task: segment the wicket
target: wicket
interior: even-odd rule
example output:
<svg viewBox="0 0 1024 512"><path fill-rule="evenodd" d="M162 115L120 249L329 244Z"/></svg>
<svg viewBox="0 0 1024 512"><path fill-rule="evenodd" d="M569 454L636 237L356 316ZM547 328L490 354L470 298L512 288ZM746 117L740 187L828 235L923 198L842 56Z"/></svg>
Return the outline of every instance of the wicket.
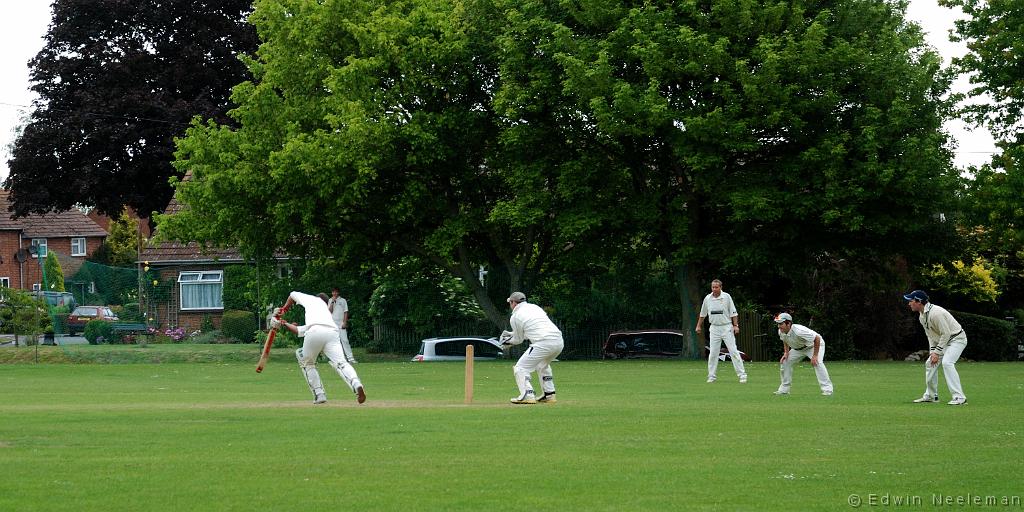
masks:
<svg viewBox="0 0 1024 512"><path fill-rule="evenodd" d="M474 362L474 346L470 344L466 346L465 386L465 403L468 404L472 403L473 397L473 384Z"/></svg>

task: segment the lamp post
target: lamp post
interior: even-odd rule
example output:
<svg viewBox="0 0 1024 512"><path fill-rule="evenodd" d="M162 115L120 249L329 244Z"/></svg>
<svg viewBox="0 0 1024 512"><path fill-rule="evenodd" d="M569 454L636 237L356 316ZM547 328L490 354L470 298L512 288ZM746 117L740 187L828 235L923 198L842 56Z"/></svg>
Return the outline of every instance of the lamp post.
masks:
<svg viewBox="0 0 1024 512"><path fill-rule="evenodd" d="M42 299L48 315L50 314L49 302L45 294L47 289L47 282L44 261L45 255L41 254L40 246L36 244L30 244L28 250L30 255L36 257L40 269L41 279L39 295ZM38 347L40 342L36 334L35 352L36 350L36 362L38 362ZM33 330L38 329L38 316L36 316L36 323ZM38 308L35 309L38 313ZM53 320L51 317L51 323Z"/></svg>

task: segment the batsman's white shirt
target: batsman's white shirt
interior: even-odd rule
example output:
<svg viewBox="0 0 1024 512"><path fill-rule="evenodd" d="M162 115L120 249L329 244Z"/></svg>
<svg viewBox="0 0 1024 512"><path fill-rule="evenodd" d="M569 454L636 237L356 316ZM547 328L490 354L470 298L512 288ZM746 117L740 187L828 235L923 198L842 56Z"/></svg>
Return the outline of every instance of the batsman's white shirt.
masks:
<svg viewBox="0 0 1024 512"><path fill-rule="evenodd" d="M732 317L739 316L731 297L727 292L721 291L719 297L715 297L712 293L707 294L703 300L699 316L708 318L710 324L714 326L732 325Z"/></svg>
<svg viewBox="0 0 1024 512"><path fill-rule="evenodd" d="M816 331L798 324L792 324L790 331L784 334L780 329L779 334L780 339L792 349L801 350L813 348L815 337L821 336ZM822 336L821 340L824 344L824 339Z"/></svg>
<svg viewBox="0 0 1024 512"><path fill-rule="evenodd" d="M337 330L337 325L335 324L327 305L322 299L317 296L310 295L295 291L293 291L289 296L292 300L302 306L305 311L305 325L298 326L299 336L305 336L306 331L312 327L318 325L327 327L333 330Z"/></svg>
<svg viewBox="0 0 1024 512"><path fill-rule="evenodd" d="M336 298L333 297L329 299L328 306L330 306L333 302L333 310L331 311L332 317L336 327L341 328L344 320L344 314L348 311L347 300L339 296Z"/></svg>
<svg viewBox="0 0 1024 512"><path fill-rule="evenodd" d="M527 302L522 302L517 305L513 311L510 320L513 336L513 343L518 344L528 339L535 346L546 346L561 349L563 345L562 333L549 318L541 307Z"/></svg>

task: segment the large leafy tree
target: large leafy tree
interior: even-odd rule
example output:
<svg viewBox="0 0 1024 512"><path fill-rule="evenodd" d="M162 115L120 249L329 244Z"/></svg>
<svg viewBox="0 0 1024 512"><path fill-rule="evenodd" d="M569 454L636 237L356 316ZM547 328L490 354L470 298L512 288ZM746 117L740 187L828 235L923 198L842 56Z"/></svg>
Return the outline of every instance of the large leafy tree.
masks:
<svg viewBox="0 0 1024 512"><path fill-rule="evenodd" d="M989 163L973 170L973 177L968 188L972 216L968 233L978 241L979 251L1007 269L1005 303L1012 307L1019 307L1024 301L1024 207L1020 198L1024 196L1024 48L1024 3L1009 1L943 0L942 5L962 9L966 16L957 22L953 39L967 44L968 53L954 62L960 71L968 75L973 85L962 107L967 118L987 128L993 133L1002 152Z"/></svg>
<svg viewBox="0 0 1024 512"><path fill-rule="evenodd" d="M409 254L428 260L463 280L495 323L503 318L499 297L544 275L584 275L605 270L616 262L651 262L664 255L690 280L706 268L795 273L825 256L845 257L858 252L940 253L923 241L934 241L955 180L941 127L947 82L940 74L938 57L924 49L919 30L905 23L896 5L855 0L818 3L756 1L667 3L419 0L409 2L264 0L257 3L253 19L264 42L250 66L255 79L234 89L236 128L211 121L194 126L180 143L177 164L193 176L177 187L183 210L160 221L165 236L237 245L257 256L283 246L295 252L392 261ZM489 293L476 279L480 263L502 272L507 288Z"/></svg>
<svg viewBox="0 0 1024 512"><path fill-rule="evenodd" d="M255 51L257 39L253 27L244 20L252 5L248 0L199 1L187 0L55 0L45 47L30 63L32 88L39 96L20 136L14 144L6 188L11 189L11 210L17 216L69 209L77 204L91 205L114 217L128 205L140 212L162 211L173 193L167 179L176 172L171 163L175 136L182 135L191 118L196 115L225 122L230 88L248 77L237 54Z"/></svg>

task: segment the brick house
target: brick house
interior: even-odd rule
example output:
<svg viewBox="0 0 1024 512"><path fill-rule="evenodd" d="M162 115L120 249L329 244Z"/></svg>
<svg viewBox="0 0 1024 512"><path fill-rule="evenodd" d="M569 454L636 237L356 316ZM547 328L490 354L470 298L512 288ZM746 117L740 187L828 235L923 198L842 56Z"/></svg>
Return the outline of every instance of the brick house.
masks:
<svg viewBox="0 0 1024 512"><path fill-rule="evenodd" d="M105 239L108 233L85 214L76 209L63 212L29 216L13 220L8 213L9 191L0 189L0 211L6 213L0 215L0 286L26 290L38 290L42 288L42 273L40 257L45 258L51 250L56 253L65 277L74 275Z"/></svg>
<svg viewBox="0 0 1024 512"><path fill-rule="evenodd" d="M178 327L191 331L201 328L204 319L209 318L219 330L224 310L223 293L225 281L225 270L228 266L249 264L235 248L205 248L194 242L184 243L165 241L145 243L140 255L140 263L158 283L162 283L166 292L153 295L146 303L147 316L155 327L162 329ZM172 213L181 208L180 204L173 197L165 212ZM287 259L281 255L279 262Z"/></svg>

